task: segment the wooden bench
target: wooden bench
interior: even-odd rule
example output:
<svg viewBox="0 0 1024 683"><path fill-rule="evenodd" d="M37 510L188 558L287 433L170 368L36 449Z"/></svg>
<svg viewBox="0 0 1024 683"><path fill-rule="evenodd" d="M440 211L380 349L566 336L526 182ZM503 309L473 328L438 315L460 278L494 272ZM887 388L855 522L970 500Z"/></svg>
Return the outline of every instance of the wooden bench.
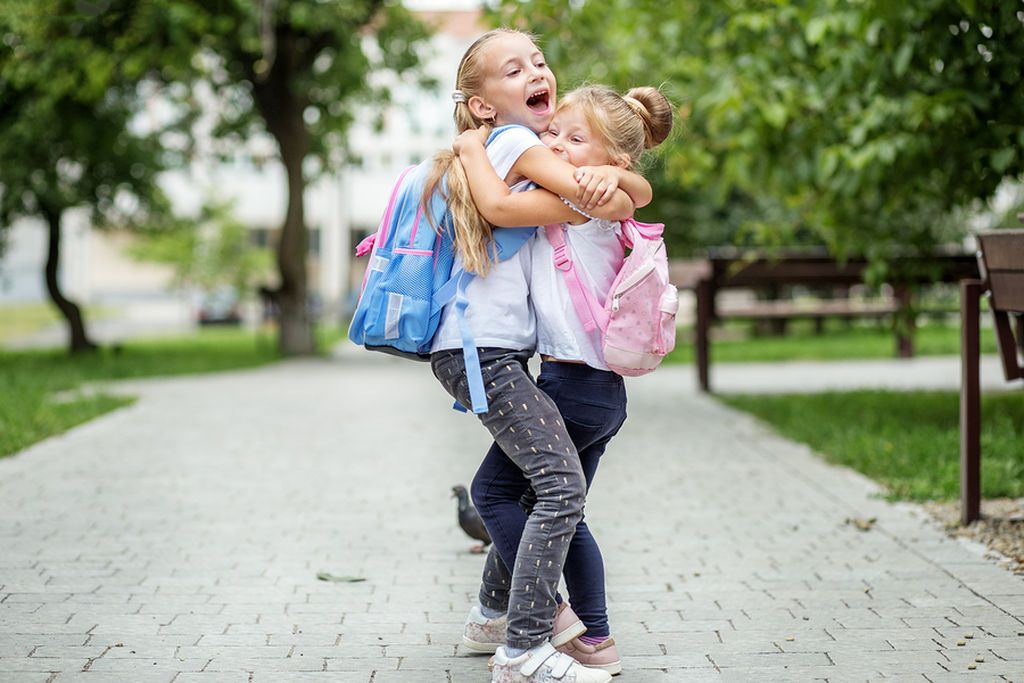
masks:
<svg viewBox="0 0 1024 683"><path fill-rule="evenodd" d="M961 521L965 525L979 519L981 494L980 467L980 384L979 369L980 349L979 334L980 296L985 295L992 313L996 340L1004 376L1007 381L1024 379L1020 356L1024 350L1024 287L1024 230L1012 229L978 234L978 249L979 277L961 281L961 352L962 370L960 400ZM1016 334L1011 316L1016 317Z"/></svg>
<svg viewBox="0 0 1024 683"><path fill-rule="evenodd" d="M895 289L894 300L862 303L846 300L824 300L805 307L798 302L759 302L754 306L720 311L716 305L717 292L727 288L761 290L777 289L789 285L802 285L813 288L848 287L863 283L868 263L862 259L839 261L820 250L789 251L772 253L744 251L733 248L710 249L705 266L693 283L696 294L696 310L695 351L699 385L703 391L710 391L710 335L713 324L725 318L775 319L840 317L844 318L892 316L912 306L911 286L918 284L936 282L957 282L961 279L978 276L975 255L956 252L940 252L928 257L910 257L894 260L894 266L902 272L917 274L905 278ZM897 354L906 357L913 355L912 330L904 329L897 336Z"/></svg>

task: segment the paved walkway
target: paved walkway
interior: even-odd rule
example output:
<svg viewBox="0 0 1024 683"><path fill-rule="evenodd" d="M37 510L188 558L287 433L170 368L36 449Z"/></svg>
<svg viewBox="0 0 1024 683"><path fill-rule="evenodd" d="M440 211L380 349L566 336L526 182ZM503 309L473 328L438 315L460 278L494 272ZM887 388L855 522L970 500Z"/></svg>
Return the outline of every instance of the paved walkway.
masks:
<svg viewBox="0 0 1024 683"><path fill-rule="evenodd" d="M482 557L467 553L471 541L457 528L450 486L469 481L487 441L474 419L455 413L425 367L379 356L345 354L337 359L286 363L259 370L131 384L139 402L0 462L0 682L89 681L204 683L284 682L439 683L487 680L486 657L465 655L459 645L462 621L475 593ZM983 557L979 547L948 539L913 507L885 503L867 479L820 462L803 447L774 436L752 420L690 390L692 368L679 366L631 382L630 420L609 451L588 504L588 515L607 556L611 622L624 657L623 683L674 681L930 680L1024 680L1024 582ZM349 583L317 581L320 571L366 579ZM859 531L848 518L878 518L871 531Z"/></svg>

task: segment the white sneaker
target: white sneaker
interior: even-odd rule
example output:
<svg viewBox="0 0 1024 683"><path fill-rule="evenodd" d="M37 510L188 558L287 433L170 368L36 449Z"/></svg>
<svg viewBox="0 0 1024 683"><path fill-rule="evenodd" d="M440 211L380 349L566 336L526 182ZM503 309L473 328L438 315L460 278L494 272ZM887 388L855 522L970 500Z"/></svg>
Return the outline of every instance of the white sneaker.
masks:
<svg viewBox="0 0 1024 683"><path fill-rule="evenodd" d="M508 658L504 647L498 647L489 664L492 672L491 683L609 683L612 679L612 675L603 670L586 668L569 656L559 652L548 641L541 645L533 648L516 658Z"/></svg>
<svg viewBox="0 0 1024 683"><path fill-rule="evenodd" d="M482 614L479 605L473 605L466 619L462 641L464 646L471 651L481 653L494 653L498 647L506 642L507 626L507 614L503 614L490 620Z"/></svg>

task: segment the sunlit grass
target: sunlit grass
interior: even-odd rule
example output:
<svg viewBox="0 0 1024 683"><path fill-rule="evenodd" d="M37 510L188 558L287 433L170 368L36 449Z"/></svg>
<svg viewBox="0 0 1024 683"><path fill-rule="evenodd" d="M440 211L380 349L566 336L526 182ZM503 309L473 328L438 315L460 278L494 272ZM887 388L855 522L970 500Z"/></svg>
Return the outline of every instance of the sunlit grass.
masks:
<svg viewBox="0 0 1024 683"><path fill-rule="evenodd" d="M63 319L54 305L47 303L33 303L29 304L8 304L0 305L0 345L4 345L15 339L27 336L32 334L63 323ZM88 320L101 319L111 314L107 307L95 306L97 307L87 307L84 314Z"/></svg>
<svg viewBox="0 0 1024 683"><path fill-rule="evenodd" d="M186 337L128 341L114 347L104 347L93 353L70 355L63 349L0 351L0 457L16 452L40 440L65 431L76 425L132 402L134 398L101 392L83 391L83 386L94 381L212 372L252 367L280 360L275 334L235 328L207 329ZM341 337L337 329L318 332L319 347L325 350Z"/></svg>
<svg viewBox="0 0 1024 683"><path fill-rule="evenodd" d="M851 467L886 486L892 498L920 501L955 499L959 494L959 434L958 392L849 391L802 395L731 395L719 397L727 404L751 413L769 424L786 437L806 443L831 462ZM1024 390L985 395L982 408L982 492L985 497L1021 497L1024 490Z"/></svg>
<svg viewBox="0 0 1024 683"><path fill-rule="evenodd" d="M831 321L822 335L815 335L809 321L800 321L791 325L787 336L752 336L751 325L737 323L715 328L710 353L712 362L762 362L808 360L878 359L895 357L896 342L893 332L884 326L862 325L847 327ZM931 323L919 327L914 335L915 356L958 355L960 347L960 328L950 324ZM666 362L694 363L693 329L680 329L676 349L666 358ZM981 339L982 353L994 353L996 349L991 329L983 329Z"/></svg>

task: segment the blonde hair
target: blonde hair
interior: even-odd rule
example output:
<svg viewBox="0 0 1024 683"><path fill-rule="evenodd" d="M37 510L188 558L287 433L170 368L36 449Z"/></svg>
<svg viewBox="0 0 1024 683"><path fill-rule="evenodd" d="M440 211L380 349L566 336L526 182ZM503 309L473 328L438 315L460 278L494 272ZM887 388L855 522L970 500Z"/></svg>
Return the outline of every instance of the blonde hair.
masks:
<svg viewBox="0 0 1024 683"><path fill-rule="evenodd" d="M673 111L671 103L660 91L652 87L636 87L622 95L604 85L588 85L573 90L560 100L558 108L579 107L591 128L605 143L607 153L613 160L625 156L628 160L625 168L634 169L645 151L662 143L670 135L673 125Z"/></svg>
<svg viewBox="0 0 1024 683"><path fill-rule="evenodd" d="M432 169L428 175L422 199L425 207L434 192L440 192L448 204L453 219L455 248L461 254L466 271L484 275L488 272L493 258L491 245L492 227L480 213L472 199L465 172L456 155L450 150L443 150L434 156ZM480 36L466 51L458 67L455 88L464 95L464 100L481 95L485 78L483 57L486 46L497 37L510 34L522 35L535 42L534 36L513 29L499 28ZM486 124L493 125L494 121L478 119L471 111L466 101L455 102L453 116L458 133Z"/></svg>

